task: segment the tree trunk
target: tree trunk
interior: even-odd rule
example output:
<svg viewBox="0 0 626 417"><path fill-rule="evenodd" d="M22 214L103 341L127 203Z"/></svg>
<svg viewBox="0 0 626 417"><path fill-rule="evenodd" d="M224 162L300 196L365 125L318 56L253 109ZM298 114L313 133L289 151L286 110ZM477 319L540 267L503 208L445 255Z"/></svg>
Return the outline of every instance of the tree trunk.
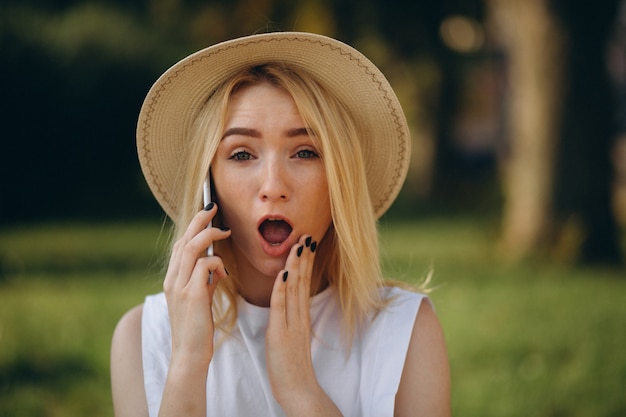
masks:
<svg viewBox="0 0 626 417"><path fill-rule="evenodd" d="M487 0L490 22L496 30L497 37L503 41L509 64L509 152L505 160L503 177L504 199L501 245L503 255L515 261L528 256L546 244L549 238L553 220L554 164L560 119L559 100L561 96L564 70L562 65L563 36L560 28L548 9L547 0L512 1L508 0Z"/></svg>

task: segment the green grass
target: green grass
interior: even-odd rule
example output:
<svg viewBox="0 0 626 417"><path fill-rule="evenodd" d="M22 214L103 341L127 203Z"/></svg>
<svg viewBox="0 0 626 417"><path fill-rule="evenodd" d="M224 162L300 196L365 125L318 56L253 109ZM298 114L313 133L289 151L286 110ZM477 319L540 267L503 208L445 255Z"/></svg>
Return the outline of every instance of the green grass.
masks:
<svg viewBox="0 0 626 417"><path fill-rule="evenodd" d="M500 262L492 249L497 231L487 222L464 219L431 220L382 225L384 269L389 276L417 283L433 269L432 297L446 333L452 370L454 416L626 416L626 270L583 269L548 264L527 264L513 267ZM111 334L119 317L147 294L160 291L162 276L160 258L166 239L159 225L144 224L112 225L54 225L0 231L0 416L112 416L109 381L109 350Z"/></svg>
<svg viewBox="0 0 626 417"><path fill-rule="evenodd" d="M384 252L386 269L407 280L417 282L432 269L434 273L432 297L446 333L452 369L454 416L626 416L626 270L578 269L561 265L529 264L513 267L498 261L494 247L496 233L489 223L479 222L440 220L388 226L382 231L386 246Z"/></svg>
<svg viewBox="0 0 626 417"><path fill-rule="evenodd" d="M59 225L4 231L0 235L0 417L41 416L111 416L109 365L110 340L116 322L127 309L142 302L144 295L161 291L160 254L165 240L158 225L134 224L109 226Z"/></svg>

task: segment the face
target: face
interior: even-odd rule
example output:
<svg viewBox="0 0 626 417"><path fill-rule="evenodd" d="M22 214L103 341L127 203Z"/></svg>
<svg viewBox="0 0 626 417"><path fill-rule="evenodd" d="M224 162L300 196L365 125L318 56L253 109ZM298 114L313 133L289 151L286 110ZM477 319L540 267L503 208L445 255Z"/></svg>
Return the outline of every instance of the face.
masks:
<svg viewBox="0 0 626 417"><path fill-rule="evenodd" d="M284 266L290 249L303 234L309 234L319 243L331 224L330 203L324 165L290 95L279 88L264 83L243 88L233 95L228 111L225 131L212 164L212 172L219 209L224 225L232 229L231 239L240 279L245 286L259 280L265 280L272 284L276 276Z"/></svg>

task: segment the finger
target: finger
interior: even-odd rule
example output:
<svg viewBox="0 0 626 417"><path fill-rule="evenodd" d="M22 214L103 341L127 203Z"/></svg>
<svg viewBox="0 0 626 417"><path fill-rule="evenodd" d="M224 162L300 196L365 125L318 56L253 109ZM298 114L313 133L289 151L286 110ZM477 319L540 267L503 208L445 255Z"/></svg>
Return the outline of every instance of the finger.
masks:
<svg viewBox="0 0 626 417"><path fill-rule="evenodd" d="M294 301L297 303L298 313L301 315L308 306L307 300L310 290L309 291L310 285L307 283L310 282L310 277L307 276L309 257L310 252L306 246L306 236L303 236L299 241L300 246L298 248L296 252L297 257L295 260L294 268L297 268L297 273L298 279L296 284L297 288L294 292L296 297Z"/></svg>
<svg viewBox="0 0 626 417"><path fill-rule="evenodd" d="M220 257L213 256L215 257L209 257L201 258L197 261L191 277L187 286L187 290L200 294L204 291L207 291L208 295L211 296L220 281L228 276L227 272ZM207 282L209 275L214 276L210 286Z"/></svg>
<svg viewBox="0 0 626 417"><path fill-rule="evenodd" d="M173 246L168 267L163 285L164 291L167 293L174 287L180 266L180 259L182 247L182 241L177 241Z"/></svg>
<svg viewBox="0 0 626 417"><path fill-rule="evenodd" d="M298 323L306 316L309 306L309 297L310 277L306 276L309 254L309 252L306 247L306 241L307 235L300 238L297 244L292 247L286 263L286 268L289 272L289 277L286 283L286 307L287 323Z"/></svg>
<svg viewBox="0 0 626 417"><path fill-rule="evenodd" d="M184 234L181 240L187 241L191 240L195 236L204 229L206 229L209 224L213 219L217 211L217 205L211 201L204 209L200 211L193 217Z"/></svg>
<svg viewBox="0 0 626 417"><path fill-rule="evenodd" d="M215 241L226 239L230 236L231 232L230 230L223 230L215 228L209 228L201 231L192 239L184 244L184 246L181 250L180 261L176 286L184 286L186 285L198 259L204 256L204 253L207 247Z"/></svg>
<svg viewBox="0 0 626 417"><path fill-rule="evenodd" d="M300 285L302 290L299 292L300 304L303 308L301 319L310 324L310 310L312 278L313 269L315 257L315 248L317 244L313 241L311 236L304 236L303 239L304 245L304 249L301 256L300 269L301 283ZM311 250L311 245L313 245L313 250Z"/></svg>
<svg viewBox="0 0 626 417"><path fill-rule="evenodd" d="M309 300L311 295L311 285L313 268L315 256L315 250L317 243L313 241L311 235L305 235L301 240L305 246L301 257L300 266L300 274L302 278L302 286L304 289L302 296Z"/></svg>
<svg viewBox="0 0 626 417"><path fill-rule="evenodd" d="M216 258L219 262L219 266L216 268L210 268L209 273L206 284L212 286L216 288L218 283L229 275L225 267L221 258L213 256L207 258Z"/></svg>
<svg viewBox="0 0 626 417"><path fill-rule="evenodd" d="M183 253L187 243L204 230L211 221L217 212L216 204L212 203L205 207L205 209L196 214L188 226L184 234L173 246L167 273L164 283L164 289L168 289L174 287L180 274ZM189 266L183 270L183 275L190 272Z"/></svg>
<svg viewBox="0 0 626 417"><path fill-rule="evenodd" d="M269 320L270 326L281 325L286 327L286 289L287 287L286 282L289 278L289 274L288 270L281 270L278 274L275 280L270 300L270 315Z"/></svg>
<svg viewBox="0 0 626 417"><path fill-rule="evenodd" d="M300 272L300 267L301 255L304 249L303 245L299 242L291 248L285 267L289 274L288 278L285 282L286 286L286 300L285 298L287 319L293 317L295 313L298 313L299 307L298 301L299 297L301 277Z"/></svg>

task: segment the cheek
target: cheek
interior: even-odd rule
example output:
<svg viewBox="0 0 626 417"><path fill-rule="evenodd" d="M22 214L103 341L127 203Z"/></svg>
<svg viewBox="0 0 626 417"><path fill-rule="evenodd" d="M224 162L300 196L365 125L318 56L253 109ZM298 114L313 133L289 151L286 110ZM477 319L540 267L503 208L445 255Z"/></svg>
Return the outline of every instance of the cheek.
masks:
<svg viewBox="0 0 626 417"><path fill-rule="evenodd" d="M235 228L240 222L240 215L236 210L242 206L234 203L236 201L232 192L230 191L223 192L219 193L218 192L217 201L220 217L222 220L224 226L231 228Z"/></svg>
<svg viewBox="0 0 626 417"><path fill-rule="evenodd" d="M236 204L238 199L241 200L241 191L236 184L232 184L229 180L227 176L222 175L219 171L213 174L214 191L219 210L219 215L223 222L223 225L232 228L232 224L237 221L237 214L235 210L240 205Z"/></svg>

